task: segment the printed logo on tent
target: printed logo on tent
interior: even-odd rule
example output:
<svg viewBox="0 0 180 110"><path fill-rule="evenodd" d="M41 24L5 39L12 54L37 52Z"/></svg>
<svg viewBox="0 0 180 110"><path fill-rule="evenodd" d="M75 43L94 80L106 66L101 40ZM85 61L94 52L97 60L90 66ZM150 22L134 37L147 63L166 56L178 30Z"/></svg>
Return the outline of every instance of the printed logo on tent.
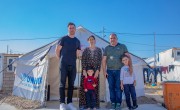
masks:
<svg viewBox="0 0 180 110"><path fill-rule="evenodd" d="M40 84L42 84L42 77L37 77L37 78L30 76L25 73L22 73L21 76L21 80L23 81L22 85L35 89L39 89L40 88Z"/></svg>

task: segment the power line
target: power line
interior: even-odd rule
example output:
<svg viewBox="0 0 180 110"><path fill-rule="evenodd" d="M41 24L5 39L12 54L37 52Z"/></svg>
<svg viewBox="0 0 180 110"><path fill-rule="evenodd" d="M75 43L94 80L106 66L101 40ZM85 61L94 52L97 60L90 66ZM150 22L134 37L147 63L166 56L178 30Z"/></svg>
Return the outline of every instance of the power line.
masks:
<svg viewBox="0 0 180 110"><path fill-rule="evenodd" d="M29 40L38 40L47 39L60 38L58 37L47 37L45 38L34 38L20 39L0 39L0 41L16 41ZM121 40L121 41L126 43L139 45L150 46L155 46L152 44L146 44L134 42L132 42ZM155 47L174 47L172 46L162 46L158 45ZM153 34L145 34L148 35L155 35ZM144 34L138 34L139 35L146 35ZM173 34L176 35L180 35L180 34ZM119 33L119 34L123 34L123 33ZM124 33L124 34L128 34L126 33ZM106 33L108 32L103 32ZM169 33L168 35L170 35ZM110 32L109 31L109 33L110 33ZM111 33L112 33L112 32L111 31ZM157 35L157 34L156 33L156 35ZM164 34L163 33L163 35L164 35ZM104 36L105 36L105 35L104 34ZM136 34L136 35L137 35L137 34Z"/></svg>
<svg viewBox="0 0 180 110"><path fill-rule="evenodd" d="M153 32L152 34L120 33L119 32L113 32L113 31L110 31L108 32L108 31L105 32L104 30L103 31L95 32L95 33L103 33L104 34L104 33L110 33L111 34L111 33L115 33L115 34L128 35L129 36L133 35L133 36L135 35L139 37L144 37L144 36L153 36L156 35L157 36L157 35L168 35L169 36L169 35L176 35L176 36L180 36L180 34L158 34L156 33L155 35ZM121 40L122 42L125 42L130 44L136 44L136 45L153 46L154 47L154 44L143 44L143 43L129 42L129 41L124 41L124 40ZM173 46L160 46L160 45L156 45L156 47L173 47ZM107 29L106 29L107 30Z"/></svg>
<svg viewBox="0 0 180 110"><path fill-rule="evenodd" d="M152 44L148 44L138 43L132 42L121 40L119 40L126 43L139 45L150 46L155 46ZM162 46L156 45L156 47L174 47L172 46Z"/></svg>
<svg viewBox="0 0 180 110"><path fill-rule="evenodd" d="M44 39L48 39L59 38L61 37L50 37L46 38L33 38L21 39L0 39L0 41L14 41L27 40L35 40Z"/></svg>
<svg viewBox="0 0 180 110"><path fill-rule="evenodd" d="M60 38L58 37L49 37L47 38L36 38L22 39L0 39L0 41L16 41L29 40L36 40L47 39ZM146 44L140 43L132 42L121 40L119 40L126 43L139 45L150 46L155 46L152 44ZM159 47L174 47L172 46L156 46Z"/></svg>
<svg viewBox="0 0 180 110"><path fill-rule="evenodd" d="M114 31L108 32L107 31L103 33L110 33L108 34L112 33L124 35L131 35L144 36L144 35L149 36L153 36L155 34L153 33L127 33L113 32ZM156 35L165 36L180 36L180 34L174 33L176 34L163 34L159 33L161 34L156 33ZM102 31L98 31L100 32L93 32L96 33L102 33Z"/></svg>
<svg viewBox="0 0 180 110"><path fill-rule="evenodd" d="M153 50L128 50L131 51L155 51ZM158 50L165 50L163 49L155 49Z"/></svg>

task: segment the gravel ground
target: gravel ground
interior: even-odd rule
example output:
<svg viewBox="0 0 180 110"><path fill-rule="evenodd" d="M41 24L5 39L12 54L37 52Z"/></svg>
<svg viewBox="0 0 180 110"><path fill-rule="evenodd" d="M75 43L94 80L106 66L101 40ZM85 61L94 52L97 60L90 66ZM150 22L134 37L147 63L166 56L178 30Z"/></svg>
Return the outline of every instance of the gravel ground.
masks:
<svg viewBox="0 0 180 110"><path fill-rule="evenodd" d="M40 103L38 101L34 101L30 100L15 96L12 96L8 94L2 93L0 93L0 104L3 103L7 103L14 106L19 109L31 109L40 108ZM141 96L143 97L139 97L137 98L137 102L140 106L140 104L154 104L158 103L156 99L152 97ZM160 96L162 95L162 90L161 88L157 88L149 86L150 87L146 86L145 89L145 93L149 93L156 94ZM108 108L110 104L108 103L102 103L100 104L106 108ZM124 100L122 103L122 106L123 108L126 107L126 104Z"/></svg>
<svg viewBox="0 0 180 110"><path fill-rule="evenodd" d="M14 96L5 96L7 97L2 96L5 98L0 98L1 102L0 100L0 103L4 102L2 103L7 103L14 106L19 109L31 109L40 108L40 103L36 101L28 100L20 97ZM138 97L138 104L156 104L157 102L155 100L148 98L144 96L142 97ZM106 108L109 108L110 104L111 103L102 103L101 105ZM126 104L124 100L122 103L122 108L126 107Z"/></svg>
<svg viewBox="0 0 180 110"><path fill-rule="evenodd" d="M34 101L26 99L20 97L14 96L8 94L0 93L0 104L5 103L7 103L14 106L19 109L34 109L40 107L40 103L38 101Z"/></svg>

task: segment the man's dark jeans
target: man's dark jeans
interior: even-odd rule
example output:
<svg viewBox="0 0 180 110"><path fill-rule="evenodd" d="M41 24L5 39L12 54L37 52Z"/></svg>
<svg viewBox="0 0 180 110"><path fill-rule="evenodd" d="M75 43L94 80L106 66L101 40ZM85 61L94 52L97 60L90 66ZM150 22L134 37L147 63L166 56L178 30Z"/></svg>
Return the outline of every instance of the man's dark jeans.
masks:
<svg viewBox="0 0 180 110"><path fill-rule="evenodd" d="M122 99L122 91L120 89L120 70L107 70L108 77L107 77L109 85L110 97L111 103L120 103L121 105Z"/></svg>
<svg viewBox="0 0 180 110"><path fill-rule="evenodd" d="M59 90L60 94L59 92L60 96L60 103L65 103L65 91L66 81L66 77L68 77L68 89L67 100L67 104L72 102L73 91L74 87L74 83L76 76L76 65L69 65L61 64L60 69L60 86Z"/></svg>

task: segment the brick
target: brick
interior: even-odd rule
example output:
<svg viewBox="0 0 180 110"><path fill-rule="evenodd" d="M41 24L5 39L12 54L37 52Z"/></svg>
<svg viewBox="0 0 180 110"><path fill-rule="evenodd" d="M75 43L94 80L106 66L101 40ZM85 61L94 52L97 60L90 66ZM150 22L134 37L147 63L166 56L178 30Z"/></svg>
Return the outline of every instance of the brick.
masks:
<svg viewBox="0 0 180 110"><path fill-rule="evenodd" d="M9 83L9 80L5 80L3 83L6 85L10 84Z"/></svg>
<svg viewBox="0 0 180 110"><path fill-rule="evenodd" d="M10 90L4 90L5 93L12 93L12 91Z"/></svg>
<svg viewBox="0 0 180 110"><path fill-rule="evenodd" d="M8 77L4 77L3 80L6 81L10 80L10 78Z"/></svg>
<svg viewBox="0 0 180 110"><path fill-rule="evenodd" d="M13 81L16 79L14 77L10 77L10 80Z"/></svg>
<svg viewBox="0 0 180 110"><path fill-rule="evenodd" d="M8 91L12 91L13 88L12 87L10 88L10 87L5 89Z"/></svg>
<svg viewBox="0 0 180 110"><path fill-rule="evenodd" d="M9 87L9 85L5 84L3 84L3 88Z"/></svg>
<svg viewBox="0 0 180 110"><path fill-rule="evenodd" d="M5 81L4 85L5 84L8 85L12 85L14 83L11 81Z"/></svg>
<svg viewBox="0 0 180 110"><path fill-rule="evenodd" d="M10 74L6 73L5 75L4 73L4 77L14 77Z"/></svg>

